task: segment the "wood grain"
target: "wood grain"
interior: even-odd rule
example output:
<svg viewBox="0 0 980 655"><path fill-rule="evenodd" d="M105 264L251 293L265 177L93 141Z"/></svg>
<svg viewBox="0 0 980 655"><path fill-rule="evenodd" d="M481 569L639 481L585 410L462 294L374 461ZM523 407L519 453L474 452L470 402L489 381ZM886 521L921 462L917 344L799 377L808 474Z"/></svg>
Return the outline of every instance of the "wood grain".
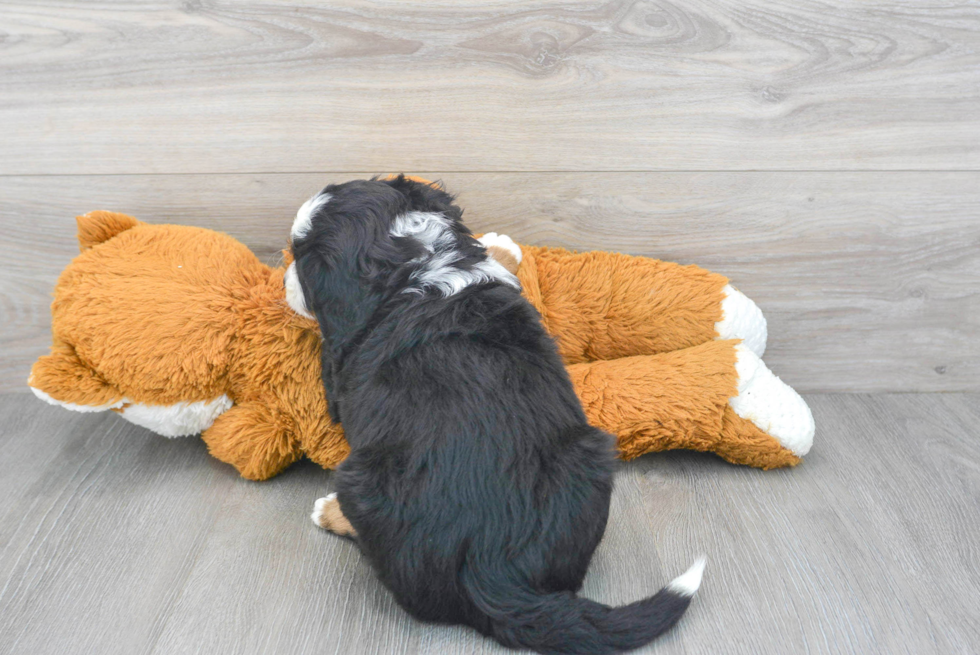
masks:
<svg viewBox="0 0 980 655"><path fill-rule="evenodd" d="M376 581L354 546L315 528L307 517L314 499L332 490L330 475L305 461L267 484L248 483L211 457L197 438L166 440L111 416L66 413L25 395L28 367L50 344L49 296L58 274L77 252L73 216L97 208L122 210L148 221L190 224L226 231L275 264L297 205L325 183L400 169L442 179L459 195L473 229L502 231L525 243L622 251L702 266L725 274L763 309L770 323L768 365L804 392L980 391L980 4L960 0L865 3L842 0L529 0L399 2L395 0L133 0L129 1L11 0L0 4L0 390L0 421L0 653L231 653L511 653L463 628L426 626L407 618ZM799 468L763 473L690 452L650 455L621 467L608 528L585 583L585 596L616 605L648 595L704 552L710 561L702 591L677 629L643 653L976 653L980 637L974 609L979 592L980 394L808 395L818 426L815 448Z"/></svg>
<svg viewBox="0 0 980 655"><path fill-rule="evenodd" d="M451 2L348 1L328 4L296 0L93 3L61 0L20 0L0 5L0 126L0 174L287 172L371 170L523 171L658 170L870 170L885 169L976 170L980 162L980 6L971 2L856 3L845 0L694 0L679 4L660 0Z"/></svg>
<svg viewBox="0 0 980 655"><path fill-rule="evenodd" d="M738 173L470 174L422 172L457 191L473 229L502 231L525 243L621 251L698 265L725 274L762 308L769 321L769 348L764 359L776 373L801 391L980 391L980 173ZM150 222L178 222L223 230L244 241L269 263L277 262L297 206L323 185L368 173L267 175L0 177L0 247L10 255L0 266L0 320L7 326L0 339L0 390L22 390L30 365L50 346L49 296L58 274L77 252L73 216L97 208L125 211Z"/></svg>
<svg viewBox="0 0 980 655"><path fill-rule="evenodd" d="M111 416L76 415L15 394L0 396L0 439L5 473L0 479L0 652L42 655L66 653L382 653L435 654L509 652L463 628L424 625L407 617L392 601L351 543L317 529L308 518L314 499L333 489L329 474L306 462L268 483L249 483L209 456L198 438L166 440ZM980 452L974 433L980 418L980 394L911 395L821 395L808 397L821 430L813 452L795 469L766 472L728 465L713 456L682 452L646 456L623 466L617 477L609 526L590 568L583 595L612 605L649 595L703 552L709 559L702 590L679 626L644 652L674 654L713 652L761 655L792 653L973 653L980 637L974 602L980 590L980 551L977 547Z"/></svg>

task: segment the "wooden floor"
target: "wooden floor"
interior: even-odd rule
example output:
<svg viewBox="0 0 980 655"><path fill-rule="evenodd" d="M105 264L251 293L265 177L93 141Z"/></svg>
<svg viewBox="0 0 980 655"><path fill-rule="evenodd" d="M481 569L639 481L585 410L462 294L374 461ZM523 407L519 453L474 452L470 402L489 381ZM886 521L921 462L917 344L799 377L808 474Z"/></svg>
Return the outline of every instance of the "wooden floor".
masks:
<svg viewBox="0 0 980 655"><path fill-rule="evenodd" d="M350 544L316 530L308 519L313 500L331 489L331 476L306 462L265 484L248 483L209 456L198 438L168 441L109 416L78 415L43 405L24 386L31 363L50 346L50 292L60 272L77 252L73 216L95 209L124 211L147 221L196 225L225 231L275 263L297 206L325 183L401 170L443 180L457 194L474 229L505 232L524 243L626 252L699 265L726 275L762 308L770 324L766 363L812 403L817 425L814 450L797 469L762 473L689 452L652 455L622 467L609 527L586 582L587 596L615 605L645 596L704 553L709 561L703 588L686 618L651 653L980 653L980 67L980 5L972 0L916 0L888 3L845 0L346 0L328 3L311 0L6 0L0 3L0 446L0 655L227 653L465 653L501 650L466 630L426 626L404 617Z"/></svg>
<svg viewBox="0 0 980 655"><path fill-rule="evenodd" d="M316 528L308 518L314 499L331 490L331 475L306 462L268 483L250 483L209 456L199 438L166 440L111 416L77 415L16 395L0 395L0 446L4 467L0 488L0 653L58 654L251 653L431 653L507 652L468 629L424 625L408 618L375 579L354 545ZM820 431L819 446L797 469L767 472L732 466L712 456L680 452L646 456L623 466L617 478L608 530L595 556L583 594L606 603L621 604L651 593L702 554L709 558L703 586L684 620L647 653L976 653L980 643L977 601L980 596L980 441L980 396L973 394L809 396Z"/></svg>

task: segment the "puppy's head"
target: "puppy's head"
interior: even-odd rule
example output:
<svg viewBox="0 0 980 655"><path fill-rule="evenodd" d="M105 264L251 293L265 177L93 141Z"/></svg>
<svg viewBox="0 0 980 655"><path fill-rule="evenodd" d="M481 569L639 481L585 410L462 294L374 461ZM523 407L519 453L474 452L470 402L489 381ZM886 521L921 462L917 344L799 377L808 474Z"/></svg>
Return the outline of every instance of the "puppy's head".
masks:
<svg viewBox="0 0 980 655"><path fill-rule="evenodd" d="M317 318L325 334L330 330L348 331L362 327L381 302L397 293L452 295L473 284L499 282L519 288L516 278L488 255L462 222L462 210L454 204L453 197L437 186L400 176L388 179L358 180L326 187L301 207L293 224L291 236L294 262L286 272L287 300L298 313Z"/></svg>

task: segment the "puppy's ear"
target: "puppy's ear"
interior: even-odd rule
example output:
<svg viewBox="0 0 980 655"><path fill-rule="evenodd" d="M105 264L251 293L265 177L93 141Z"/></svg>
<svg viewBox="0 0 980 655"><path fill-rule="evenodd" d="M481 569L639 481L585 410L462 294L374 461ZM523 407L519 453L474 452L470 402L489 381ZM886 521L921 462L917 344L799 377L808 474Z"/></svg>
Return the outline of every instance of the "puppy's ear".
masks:
<svg viewBox="0 0 980 655"><path fill-rule="evenodd" d="M327 248L307 243L297 249L294 243L296 269L307 307L315 315L328 348L324 348L324 358L330 353L337 354L354 335L368 320L379 304L380 297L363 284L357 261L359 252L354 248L344 248L335 241Z"/></svg>

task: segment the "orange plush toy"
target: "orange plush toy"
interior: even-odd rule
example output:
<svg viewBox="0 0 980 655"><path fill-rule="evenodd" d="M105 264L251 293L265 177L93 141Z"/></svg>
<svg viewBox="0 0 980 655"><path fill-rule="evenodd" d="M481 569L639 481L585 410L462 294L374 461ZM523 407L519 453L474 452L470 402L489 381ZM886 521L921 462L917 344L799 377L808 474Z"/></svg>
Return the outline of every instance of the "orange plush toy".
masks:
<svg viewBox="0 0 980 655"><path fill-rule="evenodd" d="M115 411L126 419L168 437L201 434L213 455L252 480L267 480L304 455L325 468L335 468L349 452L341 427L330 423L320 379L320 338L317 323L291 309L283 269L266 267L243 244L224 234L195 227L145 224L127 215L98 211L77 218L81 253L63 272L54 291L52 352L35 363L28 383L39 398L74 411ZM694 267L605 252L574 253L557 248L518 247L504 235L488 234L480 238L493 257L519 275L525 297L537 308L547 329L555 337L591 423L616 435L623 459L670 448L712 452L733 463L769 468L797 464L810 447L815 426L804 400L761 363L767 327L757 307L719 275Z"/></svg>

